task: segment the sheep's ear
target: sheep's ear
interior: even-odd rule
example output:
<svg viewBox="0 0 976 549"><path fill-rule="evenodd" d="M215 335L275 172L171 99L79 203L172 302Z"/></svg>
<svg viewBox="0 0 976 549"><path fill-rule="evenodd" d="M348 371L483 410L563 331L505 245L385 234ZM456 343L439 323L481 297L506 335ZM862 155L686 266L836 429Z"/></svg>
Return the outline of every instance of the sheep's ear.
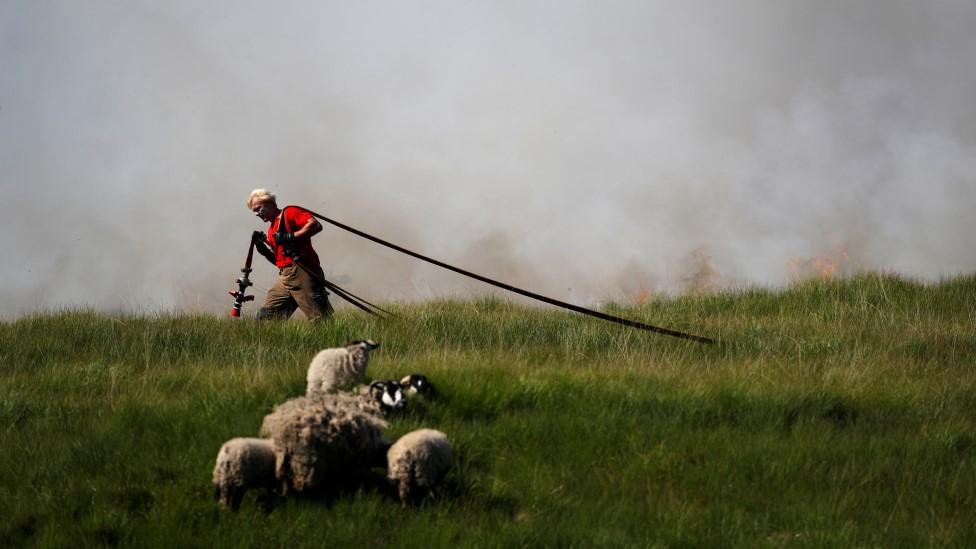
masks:
<svg viewBox="0 0 976 549"><path fill-rule="evenodd" d="M368 339L364 341L364 342L369 349L375 349L380 347L380 344L370 339Z"/></svg>

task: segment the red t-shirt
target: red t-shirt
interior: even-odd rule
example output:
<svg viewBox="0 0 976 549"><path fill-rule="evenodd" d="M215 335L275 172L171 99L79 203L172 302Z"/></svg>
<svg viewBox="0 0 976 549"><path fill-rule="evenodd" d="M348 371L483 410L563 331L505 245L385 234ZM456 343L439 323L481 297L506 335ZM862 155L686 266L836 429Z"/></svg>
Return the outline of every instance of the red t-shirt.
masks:
<svg viewBox="0 0 976 549"><path fill-rule="evenodd" d="M279 225L284 216L284 225L281 230L293 233L305 225L313 216L308 211L296 206L290 206L285 209L283 215L279 215L270 225L266 236L273 247L276 258L276 264L280 269L293 263L292 259L284 255L284 247L276 244L274 238L274 234L279 231ZM311 244L311 239L307 237L295 240L295 245L300 255L300 260L306 267L315 268L320 266L319 259Z"/></svg>

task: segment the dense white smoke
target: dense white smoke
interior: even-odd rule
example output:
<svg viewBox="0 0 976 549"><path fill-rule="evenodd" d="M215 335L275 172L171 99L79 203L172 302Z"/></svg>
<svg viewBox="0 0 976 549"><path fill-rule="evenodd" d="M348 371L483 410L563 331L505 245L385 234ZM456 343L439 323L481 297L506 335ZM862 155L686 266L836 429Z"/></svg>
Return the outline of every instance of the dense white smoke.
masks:
<svg viewBox="0 0 976 549"><path fill-rule="evenodd" d="M976 4L966 1L806 1L626 2L293 2L244 5L239 2L4 2L0 10L0 191L2 202L0 316L84 304L105 310L224 310L230 306L226 293L241 266L250 231L262 225L243 205L250 189L269 186L286 203L299 204L435 257L554 297L584 303L652 293L787 283L827 255L839 270L888 270L928 280L976 270L976 250L967 239L976 232L976 96ZM332 279L373 300L415 299L483 292L489 289L328 227L314 242ZM271 285L277 272L259 259L254 277L260 289Z"/></svg>

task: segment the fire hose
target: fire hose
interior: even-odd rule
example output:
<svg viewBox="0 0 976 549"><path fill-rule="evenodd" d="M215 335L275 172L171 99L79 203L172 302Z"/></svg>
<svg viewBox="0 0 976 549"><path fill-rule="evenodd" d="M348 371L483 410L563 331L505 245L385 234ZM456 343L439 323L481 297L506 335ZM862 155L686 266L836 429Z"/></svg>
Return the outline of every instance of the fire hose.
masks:
<svg viewBox="0 0 976 549"><path fill-rule="evenodd" d="M399 246L329 218L310 210L306 209L310 214L319 219L361 237L413 257L496 287L558 307L626 326L702 343L714 343L714 339L650 325L597 311L551 298L512 286L445 263Z"/></svg>

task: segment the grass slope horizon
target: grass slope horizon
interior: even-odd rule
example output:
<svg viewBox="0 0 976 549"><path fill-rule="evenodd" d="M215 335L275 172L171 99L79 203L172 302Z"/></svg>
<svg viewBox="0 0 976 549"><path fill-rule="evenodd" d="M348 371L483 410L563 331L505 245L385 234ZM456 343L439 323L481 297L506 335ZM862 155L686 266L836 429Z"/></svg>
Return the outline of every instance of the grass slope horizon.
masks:
<svg viewBox="0 0 976 549"><path fill-rule="evenodd" d="M841 280L803 282L783 291L757 289L650 300L639 306L606 303L604 311L650 324L716 338L720 344L704 345L627 328L559 310L533 308L493 297L390 305L401 318L383 321L344 309L330 323L265 323L181 314L107 315L84 310L36 314L0 323L0 545L203 545L554 546L974 546L976 538L976 274L924 285L898 276L868 273ZM456 463L443 486L420 506L403 508L376 482L323 497L264 502L251 492L237 514L219 509L209 481L216 452L225 439L256 435L262 419L275 405L303 393L305 368L317 350L367 336L380 342L367 374L377 380L424 372L437 386L438 398L413 403L389 428L390 439L422 426L445 431L456 447Z"/></svg>

